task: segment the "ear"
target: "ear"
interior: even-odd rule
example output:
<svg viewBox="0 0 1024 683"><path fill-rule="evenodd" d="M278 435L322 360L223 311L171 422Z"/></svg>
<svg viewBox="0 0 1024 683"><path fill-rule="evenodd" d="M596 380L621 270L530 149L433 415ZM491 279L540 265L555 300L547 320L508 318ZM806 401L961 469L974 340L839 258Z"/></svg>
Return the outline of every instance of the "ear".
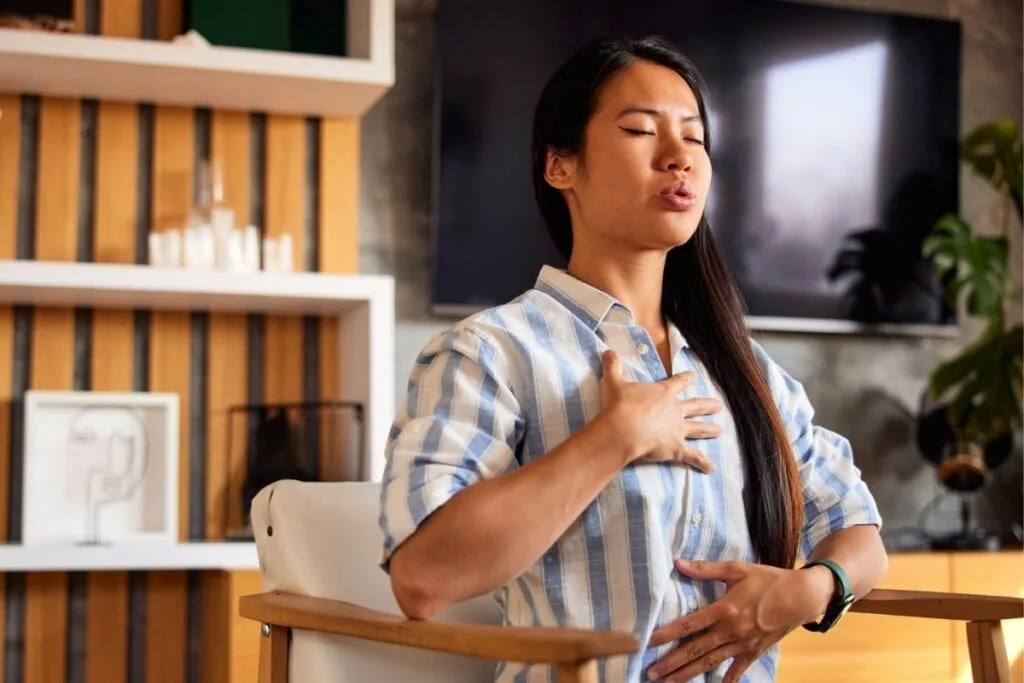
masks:
<svg viewBox="0 0 1024 683"><path fill-rule="evenodd" d="M570 189L573 185L577 167L577 156L567 156L559 154L549 147L545 163L545 180L554 188L560 190Z"/></svg>

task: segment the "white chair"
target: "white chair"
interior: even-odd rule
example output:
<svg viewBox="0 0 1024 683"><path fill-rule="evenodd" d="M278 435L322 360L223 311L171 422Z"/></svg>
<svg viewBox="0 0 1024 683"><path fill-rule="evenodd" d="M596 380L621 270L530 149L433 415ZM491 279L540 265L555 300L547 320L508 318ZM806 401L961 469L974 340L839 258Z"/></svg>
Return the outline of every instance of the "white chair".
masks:
<svg viewBox="0 0 1024 683"><path fill-rule="evenodd" d="M400 613L386 574L378 567L383 538L378 525L379 485L375 483L304 483L282 480L263 489L252 502L251 514L265 593L240 598L240 615L261 622L260 683L365 683L381 681L392 683L490 683L499 660L556 663L559 683L596 683L596 660L634 652L640 646L632 634L564 629L503 627L496 604L489 595L454 606L429 621L406 620ZM855 604L855 611L966 621L974 680L979 683L1009 683L1009 669L999 620L1024 617L1024 603L1018 599L879 589Z"/></svg>

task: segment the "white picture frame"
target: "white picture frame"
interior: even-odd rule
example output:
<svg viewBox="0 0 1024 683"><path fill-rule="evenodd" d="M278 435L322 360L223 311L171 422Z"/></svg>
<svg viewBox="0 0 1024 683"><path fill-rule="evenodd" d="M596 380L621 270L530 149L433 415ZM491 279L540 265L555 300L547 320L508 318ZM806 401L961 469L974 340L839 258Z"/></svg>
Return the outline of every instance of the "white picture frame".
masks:
<svg viewBox="0 0 1024 683"><path fill-rule="evenodd" d="M179 433L180 403L178 394L147 392L51 391L28 390L24 398L24 442L22 488L22 545L105 545L129 543L178 543Z"/></svg>

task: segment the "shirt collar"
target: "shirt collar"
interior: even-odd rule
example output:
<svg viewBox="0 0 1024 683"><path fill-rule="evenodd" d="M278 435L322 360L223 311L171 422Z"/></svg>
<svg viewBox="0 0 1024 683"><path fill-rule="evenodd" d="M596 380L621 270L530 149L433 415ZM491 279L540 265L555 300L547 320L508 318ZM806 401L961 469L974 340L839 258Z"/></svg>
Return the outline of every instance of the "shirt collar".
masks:
<svg viewBox="0 0 1024 683"><path fill-rule="evenodd" d="M588 326L592 331L596 331L600 324L607 321L628 325L632 325L634 320L632 312L614 297L599 289L580 280L561 269L545 264L539 273L535 288L550 296ZM687 342L675 325L669 325L669 333L674 342L673 348L687 346Z"/></svg>
<svg viewBox="0 0 1024 683"><path fill-rule="evenodd" d="M536 288L550 296L584 322L591 330L595 330L609 315L615 309L621 310L631 323L632 313L615 298L601 290L578 279L561 269L544 264L537 279Z"/></svg>

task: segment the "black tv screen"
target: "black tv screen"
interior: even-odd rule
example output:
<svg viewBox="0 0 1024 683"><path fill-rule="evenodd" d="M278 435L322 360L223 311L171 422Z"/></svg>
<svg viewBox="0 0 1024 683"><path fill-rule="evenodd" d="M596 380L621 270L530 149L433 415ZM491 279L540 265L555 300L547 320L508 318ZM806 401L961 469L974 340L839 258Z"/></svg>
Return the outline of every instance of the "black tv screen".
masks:
<svg viewBox="0 0 1024 683"><path fill-rule="evenodd" d="M715 177L707 212L740 289L754 328L830 331L881 330L940 330L956 323L921 251L922 240L942 213L958 210L959 172L961 30L958 22L768 0L521 0L503 3L474 0L445 0L439 4L439 67L435 149L432 309L438 314L462 315L507 301L532 286L542 264L565 266L543 227L533 194L530 170L530 130L534 105L549 75L585 40L601 34L660 34L672 40L696 63L708 85Z"/></svg>

